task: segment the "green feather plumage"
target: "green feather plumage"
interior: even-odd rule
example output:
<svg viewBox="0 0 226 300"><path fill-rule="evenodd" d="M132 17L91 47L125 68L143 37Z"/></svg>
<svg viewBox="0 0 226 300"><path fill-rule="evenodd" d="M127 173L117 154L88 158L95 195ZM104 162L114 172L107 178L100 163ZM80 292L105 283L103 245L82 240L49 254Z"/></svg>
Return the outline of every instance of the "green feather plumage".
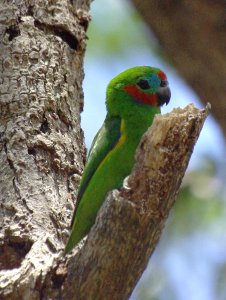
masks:
<svg viewBox="0 0 226 300"><path fill-rule="evenodd" d="M78 191L78 195L76 207L72 221L72 231L68 242L65 251L68 252L87 234L94 223L98 212L108 191L121 187L125 177L129 175L134 164L134 160L135 152L141 138L153 121L154 116L160 112L159 105L154 106L141 103L143 99L135 99L123 89L129 85L135 85L141 79L152 78L152 83L159 82L157 77L160 70L156 68L146 67L136 67L127 70L112 79L108 86L106 103L107 109L107 115L101 128L96 135L91 147ZM159 83L156 88L142 91L150 94L155 95L159 89Z"/></svg>

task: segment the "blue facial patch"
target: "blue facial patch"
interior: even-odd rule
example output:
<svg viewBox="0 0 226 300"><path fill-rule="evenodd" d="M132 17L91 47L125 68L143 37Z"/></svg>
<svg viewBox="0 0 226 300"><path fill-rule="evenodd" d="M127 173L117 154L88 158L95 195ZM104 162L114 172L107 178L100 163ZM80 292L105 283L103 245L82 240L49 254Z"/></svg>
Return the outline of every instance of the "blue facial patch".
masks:
<svg viewBox="0 0 226 300"><path fill-rule="evenodd" d="M147 93L155 93L160 85L161 84L161 80L158 76L154 75L150 76L152 77L144 77L140 78L138 82L137 81L137 85L141 90L146 92Z"/></svg>
<svg viewBox="0 0 226 300"><path fill-rule="evenodd" d="M156 91L160 85L161 81L158 76L154 75L150 76L152 77L147 77L145 78L148 82L150 86L149 90L152 92L156 92Z"/></svg>

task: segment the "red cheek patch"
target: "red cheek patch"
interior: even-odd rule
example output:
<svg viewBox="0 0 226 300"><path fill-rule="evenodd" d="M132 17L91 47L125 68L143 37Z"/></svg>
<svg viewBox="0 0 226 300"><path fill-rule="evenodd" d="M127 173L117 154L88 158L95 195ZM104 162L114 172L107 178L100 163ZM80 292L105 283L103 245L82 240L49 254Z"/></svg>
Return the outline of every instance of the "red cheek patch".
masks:
<svg viewBox="0 0 226 300"><path fill-rule="evenodd" d="M139 88L135 85L127 85L129 86L125 86L124 89L127 93L131 95L134 99L139 101L144 104L155 106L157 106L157 95L155 94L151 94L145 93L138 89Z"/></svg>

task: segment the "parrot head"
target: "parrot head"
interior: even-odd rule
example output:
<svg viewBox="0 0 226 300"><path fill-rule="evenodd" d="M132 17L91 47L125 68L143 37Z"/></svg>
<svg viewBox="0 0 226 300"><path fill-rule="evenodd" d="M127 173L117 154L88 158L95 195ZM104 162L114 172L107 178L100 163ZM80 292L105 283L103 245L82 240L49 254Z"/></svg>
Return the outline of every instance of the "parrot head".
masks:
<svg viewBox="0 0 226 300"><path fill-rule="evenodd" d="M108 112L114 115L119 115L124 116L129 114L130 115L141 109L147 109L158 108L164 104L168 105L170 98L171 94L167 79L165 73L159 69L147 66L139 66L128 69L117 76L111 80L108 86L107 91L106 104Z"/></svg>

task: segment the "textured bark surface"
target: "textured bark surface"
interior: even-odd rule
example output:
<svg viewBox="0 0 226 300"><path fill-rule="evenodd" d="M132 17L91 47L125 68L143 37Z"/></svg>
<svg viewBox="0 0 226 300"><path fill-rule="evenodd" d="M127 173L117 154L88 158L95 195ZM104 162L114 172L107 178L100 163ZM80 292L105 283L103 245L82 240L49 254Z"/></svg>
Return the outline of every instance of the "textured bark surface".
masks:
<svg viewBox="0 0 226 300"><path fill-rule="evenodd" d="M206 110L198 110L191 106L183 110L179 109L170 114L156 118L153 126L144 137L137 153L137 163L125 187L109 194L85 243L78 246L70 255L65 256L62 251L70 230L68 230L73 209L73 193L77 188L85 157L82 133L80 129L80 113L83 102L82 98L83 58L85 47L85 32L89 19L89 1L45 0L27 0L1 1L0 11L0 166L0 299L127 299L131 293L148 260L158 240L166 218L173 203L193 148L207 114Z"/></svg>
<svg viewBox="0 0 226 300"><path fill-rule="evenodd" d="M136 155L136 163L130 177L125 181L124 186L120 191L114 191L109 194L99 213L95 224L92 228L84 245L79 250L78 246L72 256L68 258L65 268L65 281L62 287L62 295L64 299L128 299L137 281L143 272L158 241L166 219L173 204L195 144L204 122L208 114L209 107L200 111L191 105L183 109L175 109L172 113L156 117L152 126L144 136L138 148ZM61 265L59 272L63 272ZM47 284L52 284L50 279Z"/></svg>
<svg viewBox="0 0 226 300"><path fill-rule="evenodd" d="M226 137L226 124L225 120L226 110L225 102L226 88L225 80L226 76L226 61L225 57L226 49L226 2L223 0L198 0L194 1L182 0L178 1L172 0L163 1L153 0L131 0L158 39L163 51L165 55L192 87L204 103L210 102L212 106L212 112L222 128Z"/></svg>
<svg viewBox="0 0 226 300"><path fill-rule="evenodd" d="M41 299L41 287L47 273L51 271L67 238L66 229L69 226L73 204L71 191L75 189L82 170L85 157L83 135L80 129L80 114L83 104L82 84L83 76L83 59L85 47L85 33L89 19L88 11L90 1L48 0L26 1L16 0L12 1L1 1L0 8L0 139L0 274L0 299Z"/></svg>

